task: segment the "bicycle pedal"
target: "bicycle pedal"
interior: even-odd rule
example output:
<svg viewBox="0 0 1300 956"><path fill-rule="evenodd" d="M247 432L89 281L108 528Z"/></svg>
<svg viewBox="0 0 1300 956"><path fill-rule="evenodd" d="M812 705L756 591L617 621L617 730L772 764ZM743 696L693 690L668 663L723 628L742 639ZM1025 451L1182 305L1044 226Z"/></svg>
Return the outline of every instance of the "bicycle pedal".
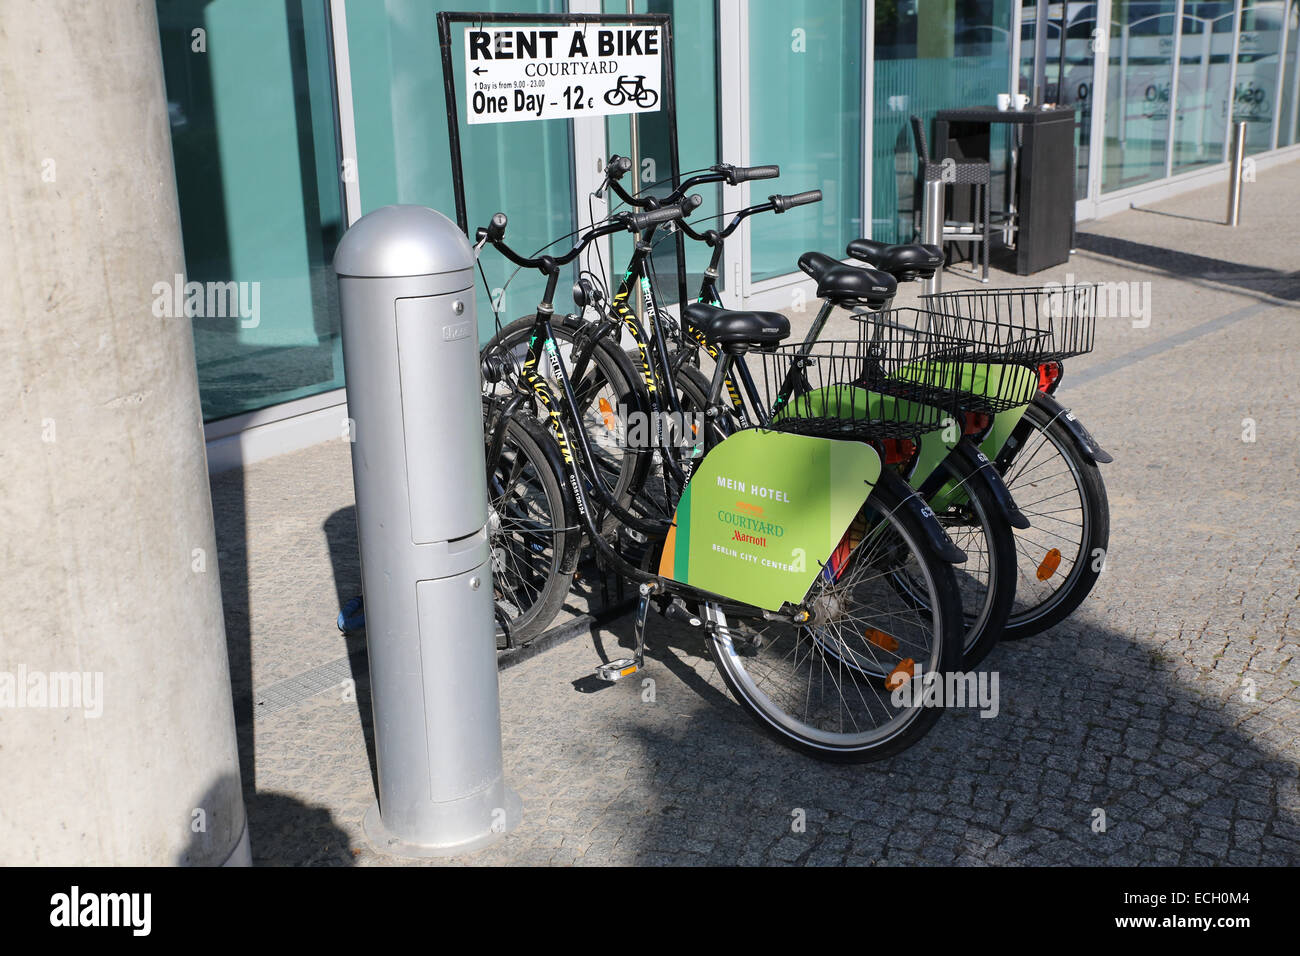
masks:
<svg viewBox="0 0 1300 956"><path fill-rule="evenodd" d="M600 679L611 683L617 681L623 677L636 673L640 668L633 658L621 658L596 667L596 676Z"/></svg>

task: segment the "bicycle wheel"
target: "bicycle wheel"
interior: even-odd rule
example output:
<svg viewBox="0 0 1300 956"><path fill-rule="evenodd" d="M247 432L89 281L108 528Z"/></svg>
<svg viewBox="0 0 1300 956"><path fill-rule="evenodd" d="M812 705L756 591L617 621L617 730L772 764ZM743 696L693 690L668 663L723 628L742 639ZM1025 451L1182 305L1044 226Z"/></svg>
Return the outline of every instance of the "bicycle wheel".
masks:
<svg viewBox="0 0 1300 956"><path fill-rule="evenodd" d="M1109 539L1109 512L1105 488L1097 465L1081 456L1065 425L1037 403L1031 403L1015 432L1017 450L1004 469L1004 479L1019 507L1031 523L1030 529L1014 530L1017 559L1016 599L1003 632L1003 639L1014 640L1042 632L1066 618L1088 596L1100 573Z"/></svg>
<svg viewBox="0 0 1300 956"><path fill-rule="evenodd" d="M680 421L673 415L663 424L670 443L678 455L679 463L696 463L703 450L705 419L709 381L699 370L685 363L674 374L674 384L681 413ZM632 509L649 517L672 519L680 492L676 482L666 479L660 454L653 454L647 473L632 504ZM630 361L640 362L637 350L630 350L627 354Z"/></svg>
<svg viewBox="0 0 1300 956"><path fill-rule="evenodd" d="M598 470L604 484L620 505L625 505L643 481L650 465L648 453L627 446L628 415L643 408L642 388L631 364L618 346L609 339L601 339L591 351L586 368L577 381L571 382L577 407L575 412L587 436L594 460L590 464ZM527 355L535 323L530 316L505 325L483 348L484 355L497 351L504 353L516 368L521 367ZM552 320L556 349L570 375L575 371L573 360L587 324L573 317ZM552 385L553 394L560 395L560 387L550 357L544 356L537 371ZM571 451L578 454L576 436L570 436Z"/></svg>
<svg viewBox="0 0 1300 956"><path fill-rule="evenodd" d="M999 510L993 493L978 472L972 474L950 457L940 465L955 481L964 481L962 501L936 511L936 517L956 546L967 554L967 561L953 568L963 615L964 630L962 668L970 671L983 661L997 643L1014 605L1017 580L1017 555L1013 530ZM895 584L918 603L924 604L924 593L912 576L901 570L895 577Z"/></svg>
<svg viewBox="0 0 1300 956"><path fill-rule="evenodd" d="M820 575L808 602L813 617L804 625L746 619L731 624L719 604L706 603L701 611L709 624L709 649L731 694L760 726L788 746L826 761L865 762L892 756L919 740L939 717L942 707L922 701L919 682L939 678L961 665L961 611L951 566L938 560L924 546L920 521L891 491L878 485L863 511L873 528L856 548L835 583ZM888 581L902 565L910 563L925 592L924 607L900 594ZM897 701L886 683L919 666L914 693Z"/></svg>
<svg viewBox="0 0 1300 956"><path fill-rule="evenodd" d="M525 415L515 415L507 421L500 454L487 467L489 498L488 529L494 592L499 617L505 617L513 643L525 643L540 634L552 621L564 601L572 582L581 535L575 506L557 470L558 450L540 423ZM498 620L498 646L504 646L505 631Z"/></svg>

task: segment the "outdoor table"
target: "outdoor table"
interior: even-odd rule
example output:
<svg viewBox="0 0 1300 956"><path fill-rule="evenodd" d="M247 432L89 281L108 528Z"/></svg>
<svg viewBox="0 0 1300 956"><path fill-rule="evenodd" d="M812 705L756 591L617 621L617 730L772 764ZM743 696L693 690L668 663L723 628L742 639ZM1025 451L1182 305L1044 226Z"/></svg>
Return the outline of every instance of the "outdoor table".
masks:
<svg viewBox="0 0 1300 956"><path fill-rule="evenodd" d="M1069 106L1048 109L1040 107L1002 110L990 106L942 110L935 115L935 159L991 158L990 137L992 123L1012 124L1016 133L1011 151L1007 210L1015 227L1015 267L1018 274L1027 275L1068 261L1073 240L1075 204L1075 107Z"/></svg>

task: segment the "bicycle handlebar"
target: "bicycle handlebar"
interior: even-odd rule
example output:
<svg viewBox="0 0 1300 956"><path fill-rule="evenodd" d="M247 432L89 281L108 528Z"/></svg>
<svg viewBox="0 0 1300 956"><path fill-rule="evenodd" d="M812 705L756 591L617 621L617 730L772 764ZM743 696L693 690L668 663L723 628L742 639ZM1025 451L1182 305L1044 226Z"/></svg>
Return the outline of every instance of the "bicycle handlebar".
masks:
<svg viewBox="0 0 1300 956"><path fill-rule="evenodd" d="M693 240L707 242L711 245L728 237L735 231L743 220L754 214L767 211L774 211L778 214L796 206L817 202L823 198L820 190L811 190L802 193L790 195L774 195L769 197L768 201L740 210L726 227L719 231L709 230L697 232L684 222L679 225L682 231ZM710 240L710 232L714 236Z"/></svg>
<svg viewBox="0 0 1300 956"><path fill-rule="evenodd" d="M592 240L626 230L638 232L657 224L681 219L700 205L703 197L692 195L679 202L641 213L621 213L605 225L595 227L580 237L569 251L559 256L544 255L534 258L521 256L507 245L503 238L508 222L506 215L500 212L493 215L488 227L479 227L475 234L475 243L489 242L509 260L522 268L535 268L547 275L558 273L559 268L573 261Z"/></svg>

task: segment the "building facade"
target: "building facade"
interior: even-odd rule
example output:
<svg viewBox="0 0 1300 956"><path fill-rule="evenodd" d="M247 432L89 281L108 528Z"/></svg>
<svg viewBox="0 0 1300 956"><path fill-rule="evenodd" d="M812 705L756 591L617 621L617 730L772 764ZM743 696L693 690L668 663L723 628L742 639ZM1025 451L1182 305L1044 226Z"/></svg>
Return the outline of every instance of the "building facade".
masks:
<svg viewBox="0 0 1300 956"><path fill-rule="evenodd" d="M748 197L821 188L825 200L768 222L756 219L727 246L722 278L726 302L755 308L788 306L805 279L794 263L809 248L839 254L855 236L902 242L913 238L916 155L907 119L952 107L994 104L999 93L1018 91L1076 109L1076 209L1080 221L1224 178L1233 123L1247 122L1246 154L1260 167L1300 152L1300 0L1108 0L1037 5L1030 0L635 0L635 11L672 14L680 164L687 171L720 162L781 165L780 181L707 191L700 215L738 208ZM527 13L627 13L626 0L157 0L189 285L160 295L161 307L183 307L192 318L211 468L217 470L342 435L346 416L338 314L330 262L343 229L369 210L393 203L418 203L449 212L454 208L447 120L436 13L456 9ZM512 239L531 249L577 228L605 209L592 197L605 155L630 152L630 120L618 117L461 127L470 225L502 209L510 215ZM487 285L479 294L480 332L490 335L493 305L507 321L535 308L541 281L484 255ZM669 168L662 114L640 119L638 169L643 184L664 178ZM994 168L1005 168L1006 142L993 135ZM603 251L615 261L627 253L615 243ZM699 250L691 250L690 270L702 269Z"/></svg>

